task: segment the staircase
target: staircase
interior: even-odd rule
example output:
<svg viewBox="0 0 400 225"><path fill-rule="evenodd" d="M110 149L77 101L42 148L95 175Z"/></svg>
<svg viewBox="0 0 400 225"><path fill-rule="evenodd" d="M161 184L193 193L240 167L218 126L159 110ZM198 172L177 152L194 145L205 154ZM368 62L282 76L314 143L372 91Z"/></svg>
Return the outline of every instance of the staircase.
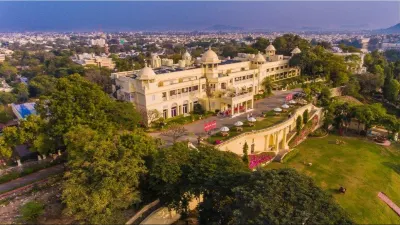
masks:
<svg viewBox="0 0 400 225"><path fill-rule="evenodd" d="M282 161L284 157L290 150L291 149L283 149L285 150L280 150L275 157L273 161L276 162L282 162Z"/></svg>

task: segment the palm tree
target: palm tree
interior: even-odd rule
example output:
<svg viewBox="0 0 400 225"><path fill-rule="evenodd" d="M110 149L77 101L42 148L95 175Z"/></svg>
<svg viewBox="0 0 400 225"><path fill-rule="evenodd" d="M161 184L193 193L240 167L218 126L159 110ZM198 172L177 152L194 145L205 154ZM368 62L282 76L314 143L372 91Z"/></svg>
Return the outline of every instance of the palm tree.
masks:
<svg viewBox="0 0 400 225"><path fill-rule="evenodd" d="M263 87L264 85L265 91L269 96L272 92L272 84L273 84L271 79L268 77L266 77L262 82Z"/></svg>

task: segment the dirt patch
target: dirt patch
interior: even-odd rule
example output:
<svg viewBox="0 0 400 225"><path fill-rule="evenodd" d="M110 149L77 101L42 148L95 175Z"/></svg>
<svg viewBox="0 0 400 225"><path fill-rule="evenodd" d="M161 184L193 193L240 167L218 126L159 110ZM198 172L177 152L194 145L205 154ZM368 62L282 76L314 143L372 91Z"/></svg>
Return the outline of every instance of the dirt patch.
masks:
<svg viewBox="0 0 400 225"><path fill-rule="evenodd" d="M13 197L12 199L8 199L4 200L0 203L0 219L1 223L5 224L22 223L20 212L20 207L28 202L33 201L38 201L44 203L45 207L45 210L43 215L38 218L38 223L43 224L70 224L74 223L73 218L65 216L62 213L63 206L60 199L61 195L61 184L62 183L58 182L52 185L48 184L48 185L35 188L31 191L18 196Z"/></svg>

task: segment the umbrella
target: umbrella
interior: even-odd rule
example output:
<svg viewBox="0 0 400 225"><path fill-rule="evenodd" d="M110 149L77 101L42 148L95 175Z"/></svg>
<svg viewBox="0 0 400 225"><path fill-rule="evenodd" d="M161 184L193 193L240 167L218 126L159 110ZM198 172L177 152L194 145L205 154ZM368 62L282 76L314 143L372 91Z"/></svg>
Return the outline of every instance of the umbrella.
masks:
<svg viewBox="0 0 400 225"><path fill-rule="evenodd" d="M225 126L223 127L221 127L220 130L222 132L228 132L229 130L229 128Z"/></svg>
<svg viewBox="0 0 400 225"><path fill-rule="evenodd" d="M281 112L282 110L282 109L278 107L279 108L275 108L274 111L277 112Z"/></svg>
<svg viewBox="0 0 400 225"><path fill-rule="evenodd" d="M296 101L292 100L291 101L290 99L289 104L296 104Z"/></svg>
<svg viewBox="0 0 400 225"><path fill-rule="evenodd" d="M256 122L256 119L253 117L249 117L248 120L250 122Z"/></svg>
<svg viewBox="0 0 400 225"><path fill-rule="evenodd" d="M286 109L290 107L289 105L285 104L281 106L282 108Z"/></svg>
<svg viewBox="0 0 400 225"><path fill-rule="evenodd" d="M234 125L238 127L243 126L243 122L239 121L235 122Z"/></svg>

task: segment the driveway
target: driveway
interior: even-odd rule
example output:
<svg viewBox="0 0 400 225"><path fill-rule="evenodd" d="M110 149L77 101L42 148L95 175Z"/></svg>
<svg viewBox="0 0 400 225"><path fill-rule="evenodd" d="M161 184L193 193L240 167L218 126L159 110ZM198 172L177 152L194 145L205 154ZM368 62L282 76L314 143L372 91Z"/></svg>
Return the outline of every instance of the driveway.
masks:
<svg viewBox="0 0 400 225"><path fill-rule="evenodd" d="M6 192L32 183L46 178L52 175L58 174L63 172L64 170L64 166L65 165L61 164L55 166L40 170L40 171L33 173L11 181L1 184L0 185L0 193Z"/></svg>
<svg viewBox="0 0 400 225"><path fill-rule="evenodd" d="M285 98L288 94L298 92L302 90L299 88L287 91L274 91L273 93L274 95L254 102L254 110L248 113L243 114L235 117L234 118L228 117L223 118L215 116L210 117L202 120L196 121L190 124L184 125L184 127L188 130L189 134L188 136L182 137L179 139L180 141L187 140L193 143L197 143L197 136L201 135L204 136L207 134L204 131L204 124L211 121L215 120L217 125L217 129L221 128L222 126L226 126L231 127L237 121L247 121L247 114L252 113L253 116L258 116L262 114L262 112L269 111L277 107L280 107L285 102ZM171 142L172 140L164 136L160 135L162 133L150 133L151 136L155 137L159 137L167 142Z"/></svg>

